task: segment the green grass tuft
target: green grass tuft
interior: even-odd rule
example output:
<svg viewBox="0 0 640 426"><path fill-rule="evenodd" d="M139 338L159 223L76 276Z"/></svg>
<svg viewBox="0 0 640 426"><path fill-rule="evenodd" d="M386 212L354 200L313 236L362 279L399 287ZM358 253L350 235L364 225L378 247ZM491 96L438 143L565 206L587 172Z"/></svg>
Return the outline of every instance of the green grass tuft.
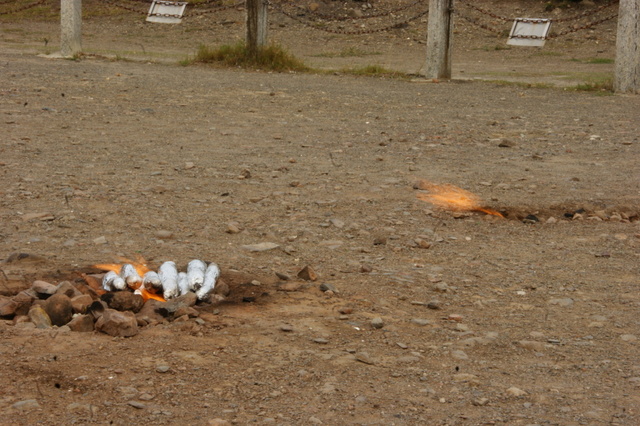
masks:
<svg viewBox="0 0 640 426"><path fill-rule="evenodd" d="M194 58L181 61L180 64L187 65L194 63L218 64L223 66L247 68L269 71L285 72L286 71L309 71L310 69L301 61L292 55L279 45L273 44L259 49L255 52L251 52L243 41L231 45L224 45L214 49L201 45L198 49Z"/></svg>
<svg viewBox="0 0 640 426"><path fill-rule="evenodd" d="M337 52L326 52L314 55L312 56L317 57L333 58L340 57L338 58L353 57L361 57L375 55L380 55L380 52L371 52L360 49L356 47L349 47Z"/></svg>
<svg viewBox="0 0 640 426"><path fill-rule="evenodd" d="M378 65L369 65L365 66L345 69L340 70L341 73L362 76L373 76L405 79L410 78L408 74L396 71L390 70Z"/></svg>

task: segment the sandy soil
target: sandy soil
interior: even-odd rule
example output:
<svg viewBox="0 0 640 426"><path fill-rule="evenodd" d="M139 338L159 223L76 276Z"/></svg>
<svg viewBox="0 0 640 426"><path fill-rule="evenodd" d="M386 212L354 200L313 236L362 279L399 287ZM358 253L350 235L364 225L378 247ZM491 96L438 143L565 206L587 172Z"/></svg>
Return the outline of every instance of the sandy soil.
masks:
<svg viewBox="0 0 640 426"><path fill-rule="evenodd" d="M0 291L9 295L40 277L56 283L93 263L140 254L156 265L167 259L183 265L194 257L219 262L233 293L225 303L199 306L202 321L173 322L145 328L129 339L57 329L41 330L14 326L10 319L0 321L0 407L6 424L409 424L637 424L640 420L638 344L640 213L639 97L458 80L438 84L343 75L279 74L175 65L202 40L212 43L242 35L239 22L222 25L225 30L149 27L123 14L88 20L85 41L89 53L133 59L112 61L89 55L79 61L45 59L34 54L53 52L55 23L10 20L1 33L0 259L21 251L35 255L24 260L0 263ZM540 51L494 49L498 39L461 28L454 67L458 75L544 82L562 72L606 73L612 65L587 63L587 57L614 57L611 37L597 33L596 39L559 39ZM339 52L355 42L340 36L309 36L303 27L283 19L271 32L312 65L333 69L371 62L410 72L419 71L423 44L406 40L412 26L393 35L366 36L356 47L383 53L353 58L319 57L316 52ZM476 194L507 217L445 211L418 199L414 183L419 179L456 185ZM294 278L308 264L320 275L315 283ZM274 242L279 248L251 253L243 245ZM286 291L276 272L299 284ZM322 293L320 284L334 286L334 294Z"/></svg>

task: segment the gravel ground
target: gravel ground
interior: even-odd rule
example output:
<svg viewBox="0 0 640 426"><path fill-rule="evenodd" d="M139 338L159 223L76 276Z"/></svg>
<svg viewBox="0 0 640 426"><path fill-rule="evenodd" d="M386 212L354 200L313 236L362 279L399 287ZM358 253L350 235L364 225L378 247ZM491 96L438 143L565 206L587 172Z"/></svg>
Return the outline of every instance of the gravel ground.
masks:
<svg viewBox="0 0 640 426"><path fill-rule="evenodd" d="M182 265L194 258L217 261L232 292L227 302L199 305L200 318L145 327L132 338L115 338L99 333L74 333L64 327L40 330L0 320L1 347L0 407L4 422L15 424L398 424L634 424L639 423L638 293L640 242L639 97L535 87L544 71L531 66L530 52L477 49L469 36L467 62L484 63L483 72L499 72L505 64L532 72L526 85L455 80L441 83L322 74L281 74L178 66L167 60L109 60L88 56L79 61L52 60L32 55L43 48L17 44L4 32L0 56L2 137L0 141L0 259L22 251L33 256L0 264L0 290L10 295L38 278L54 282L77 279L76 271L123 256L143 255L153 265L171 259ZM414 184L420 180L455 185L475 193L506 218L475 212L451 212L419 199ZM566 56L538 56L554 63L584 66L598 74L603 65L566 60L578 52L586 59L596 47L586 42L577 47L566 41L554 47ZM138 29L118 16L88 24L89 30L121 20L119 39L133 36ZM307 264L319 275L315 282L295 277ZM254 253L243 246L269 242L278 247ZM377 35L381 47L397 42ZM396 61L392 56L376 55L375 60ZM408 52L406 69L416 59ZM159 48L165 59L174 54Z"/></svg>

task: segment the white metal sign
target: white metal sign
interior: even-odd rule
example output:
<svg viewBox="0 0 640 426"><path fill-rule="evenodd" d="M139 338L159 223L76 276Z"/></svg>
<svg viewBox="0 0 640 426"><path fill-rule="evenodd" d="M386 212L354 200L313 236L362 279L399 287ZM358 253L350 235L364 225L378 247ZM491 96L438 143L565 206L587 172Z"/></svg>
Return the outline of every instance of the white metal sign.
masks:
<svg viewBox="0 0 640 426"><path fill-rule="evenodd" d="M528 46L544 46L551 24L551 19L521 18L515 18L507 43L508 45Z"/></svg>
<svg viewBox="0 0 640 426"><path fill-rule="evenodd" d="M187 2L177 2L161 0L153 0L147 17L145 21L159 23L181 23L181 19L187 4Z"/></svg>

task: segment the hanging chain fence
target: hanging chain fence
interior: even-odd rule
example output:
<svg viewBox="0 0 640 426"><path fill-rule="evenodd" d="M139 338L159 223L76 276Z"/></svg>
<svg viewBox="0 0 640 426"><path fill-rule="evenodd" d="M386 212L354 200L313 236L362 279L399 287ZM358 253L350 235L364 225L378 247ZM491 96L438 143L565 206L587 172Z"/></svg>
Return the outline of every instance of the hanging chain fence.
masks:
<svg viewBox="0 0 640 426"><path fill-rule="evenodd" d="M478 6L472 2L467 0L457 0L462 7L454 10L455 15L477 27L502 36L509 31L506 28L497 26L496 21L508 23L513 22L515 18L503 16ZM583 30L591 29L603 23L614 19L618 16L617 12L604 16L598 19L580 24L577 22L583 19L592 17L603 11L613 7L619 3L619 0L612 0L607 3L589 10L564 18L548 18L552 24L576 22L565 30L550 33L546 38L551 39L560 37ZM488 23L481 20L482 16L492 18L493 22ZM523 19L522 22L538 22L538 19ZM471 15L462 10L465 7L473 13ZM519 36L519 38L527 38L527 36Z"/></svg>
<svg viewBox="0 0 640 426"><path fill-rule="evenodd" d="M397 19L396 13L402 12L420 4L424 4L424 0L418 0L398 8L391 10L359 16L348 16L323 14L311 12L309 17L307 13L293 12L286 9L283 2L271 2L267 0L267 4L275 11L309 28L329 33L345 35L361 35L379 33L407 27L409 23L428 15L428 9L407 17L401 18L401 20L379 27L355 30L349 30L342 28L333 28L329 25L336 23L343 23L347 21L352 21L355 23L361 20L368 19L391 17L393 19ZM360 27L364 27L363 23Z"/></svg>

